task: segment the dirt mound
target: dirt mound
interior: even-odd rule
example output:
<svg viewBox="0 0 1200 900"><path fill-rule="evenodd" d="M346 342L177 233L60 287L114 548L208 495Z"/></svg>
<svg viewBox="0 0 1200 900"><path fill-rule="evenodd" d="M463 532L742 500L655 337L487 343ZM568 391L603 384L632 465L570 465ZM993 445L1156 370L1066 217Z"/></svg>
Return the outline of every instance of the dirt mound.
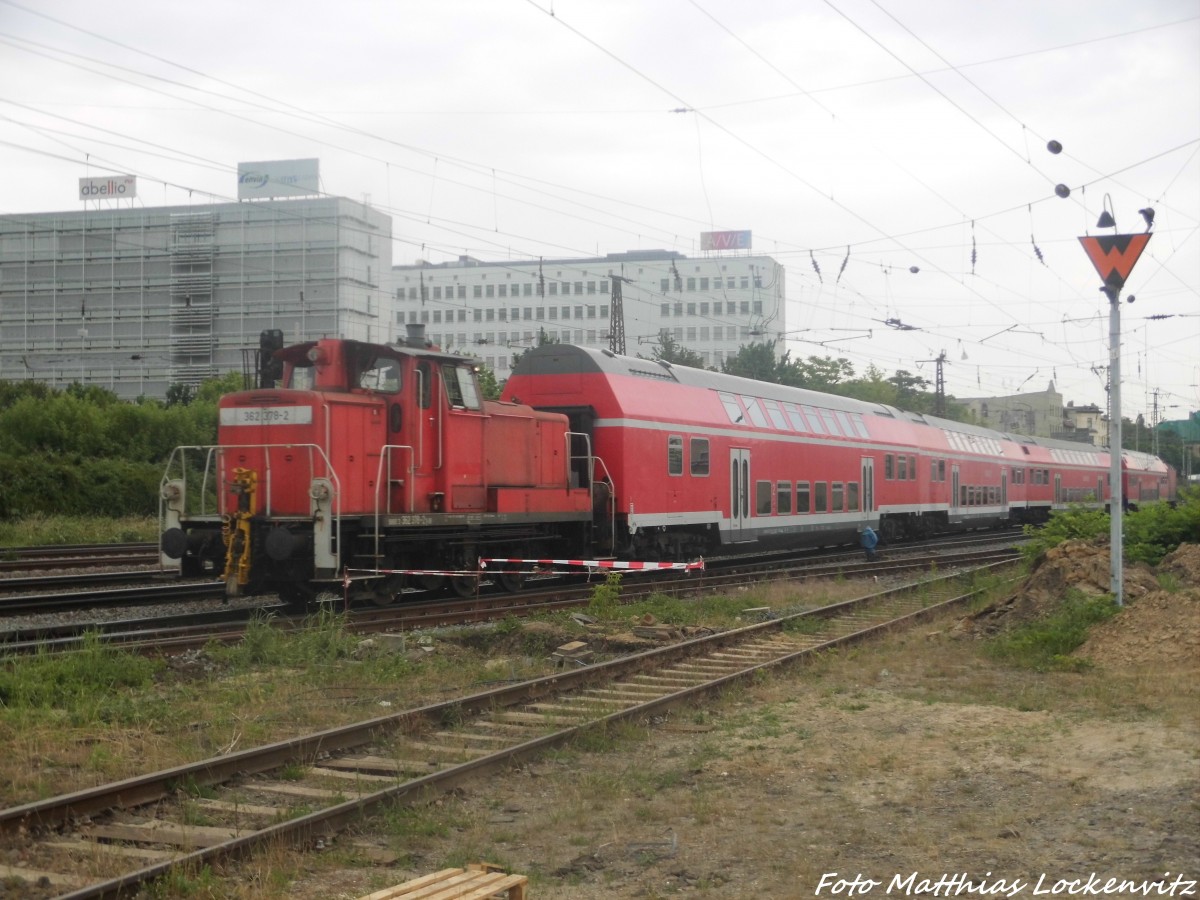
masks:
<svg viewBox="0 0 1200 900"><path fill-rule="evenodd" d="M1108 544L1071 539L1051 549L1043 555L1026 581L1009 596L961 621L956 630L960 633L978 637L987 637L1041 618L1054 611L1071 589L1095 596L1110 593L1110 560ZM1154 570L1142 563L1125 564L1123 572L1124 597L1128 604L1160 589Z"/></svg>
<svg viewBox="0 0 1200 900"><path fill-rule="evenodd" d="M1149 594L1128 605L1114 617L1093 628L1086 642L1075 651L1073 655L1086 657L1100 665L1136 666L1141 665L1200 667L1200 587L1190 587L1175 593L1160 591Z"/></svg>
<svg viewBox="0 0 1200 900"><path fill-rule="evenodd" d="M1200 586L1200 544L1181 544L1176 550L1166 556L1154 570L1158 572L1170 574L1178 578L1183 585L1192 586Z"/></svg>

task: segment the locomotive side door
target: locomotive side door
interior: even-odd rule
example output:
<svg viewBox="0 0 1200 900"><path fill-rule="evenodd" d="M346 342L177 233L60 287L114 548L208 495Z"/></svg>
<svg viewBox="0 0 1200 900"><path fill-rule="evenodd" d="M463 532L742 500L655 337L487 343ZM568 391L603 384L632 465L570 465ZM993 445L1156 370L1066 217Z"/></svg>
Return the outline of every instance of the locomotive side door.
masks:
<svg viewBox="0 0 1200 900"><path fill-rule="evenodd" d="M750 475L750 449L734 448L730 452L730 540L735 542L750 540L748 533L751 505L750 492L751 488Z"/></svg>
<svg viewBox="0 0 1200 900"><path fill-rule="evenodd" d="M440 397L438 386L437 372L428 360L421 360L416 367L416 375L410 396L414 398L414 454L415 458L414 475L410 501L417 512L429 512L433 506L436 489L434 474L440 463L441 444Z"/></svg>
<svg viewBox="0 0 1200 900"><path fill-rule="evenodd" d="M862 504L862 509L865 519L869 522L874 519L875 506L874 491L874 457L861 457Z"/></svg>

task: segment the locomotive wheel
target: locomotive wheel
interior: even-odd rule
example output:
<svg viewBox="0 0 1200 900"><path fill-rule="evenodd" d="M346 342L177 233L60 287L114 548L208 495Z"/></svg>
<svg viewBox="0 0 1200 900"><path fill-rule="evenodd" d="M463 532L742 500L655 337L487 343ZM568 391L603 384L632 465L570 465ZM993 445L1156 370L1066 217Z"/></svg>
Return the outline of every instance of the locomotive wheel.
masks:
<svg viewBox="0 0 1200 900"><path fill-rule="evenodd" d="M525 573L521 572L517 566L510 566L502 570L498 577L499 583L504 590L511 592L520 592L524 588L526 577Z"/></svg>
<svg viewBox="0 0 1200 900"><path fill-rule="evenodd" d="M278 594L281 600L291 609L299 611L304 611L314 605L317 595L315 589L308 585L296 583L279 585Z"/></svg>
<svg viewBox="0 0 1200 900"><path fill-rule="evenodd" d="M452 593L457 596L463 598L471 598L476 596L478 592L478 580L470 576L457 576L449 578L449 586Z"/></svg>
<svg viewBox="0 0 1200 900"><path fill-rule="evenodd" d="M378 607L387 607L392 605L398 599L398 595L386 590L372 590L369 595L371 602Z"/></svg>
<svg viewBox="0 0 1200 900"><path fill-rule="evenodd" d="M440 590L445 584L445 576L439 575L422 575L416 577L416 583L419 588L432 592Z"/></svg>

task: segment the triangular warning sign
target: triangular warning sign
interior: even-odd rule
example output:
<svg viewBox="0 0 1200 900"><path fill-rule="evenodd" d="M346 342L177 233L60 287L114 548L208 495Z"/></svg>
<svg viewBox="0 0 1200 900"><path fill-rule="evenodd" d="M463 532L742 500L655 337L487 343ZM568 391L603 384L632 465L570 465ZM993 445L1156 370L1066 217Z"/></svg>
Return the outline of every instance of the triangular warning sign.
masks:
<svg viewBox="0 0 1200 900"><path fill-rule="evenodd" d="M1118 289L1123 287L1133 268L1146 246L1151 235L1147 233L1079 237L1080 241L1100 276L1104 281L1106 287Z"/></svg>

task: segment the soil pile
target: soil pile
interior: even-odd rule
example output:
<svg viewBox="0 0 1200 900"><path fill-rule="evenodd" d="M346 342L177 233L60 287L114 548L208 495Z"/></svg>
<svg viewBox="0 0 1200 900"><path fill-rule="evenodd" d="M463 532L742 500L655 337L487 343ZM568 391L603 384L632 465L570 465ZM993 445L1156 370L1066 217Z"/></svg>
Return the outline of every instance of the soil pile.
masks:
<svg viewBox="0 0 1200 900"><path fill-rule="evenodd" d="M1147 665L1192 668L1200 668L1200 545L1185 544L1163 559L1155 571L1175 576L1183 587L1176 592L1154 591L1128 604L1117 616L1095 627L1084 644L1075 651L1075 655L1086 657L1101 665Z"/></svg>
<svg viewBox="0 0 1200 900"><path fill-rule="evenodd" d="M1115 617L1095 627L1075 655L1086 657L1101 665L1163 665L1193 668L1200 666L1200 544L1183 544L1153 568L1138 562L1124 566L1124 608ZM1009 596L960 621L954 630L959 635L980 638L989 637L1052 613L1071 589L1093 595L1108 594L1110 582L1109 555L1107 542L1067 541L1047 552L1026 581ZM1165 574L1179 581L1179 590L1163 591L1158 577Z"/></svg>

